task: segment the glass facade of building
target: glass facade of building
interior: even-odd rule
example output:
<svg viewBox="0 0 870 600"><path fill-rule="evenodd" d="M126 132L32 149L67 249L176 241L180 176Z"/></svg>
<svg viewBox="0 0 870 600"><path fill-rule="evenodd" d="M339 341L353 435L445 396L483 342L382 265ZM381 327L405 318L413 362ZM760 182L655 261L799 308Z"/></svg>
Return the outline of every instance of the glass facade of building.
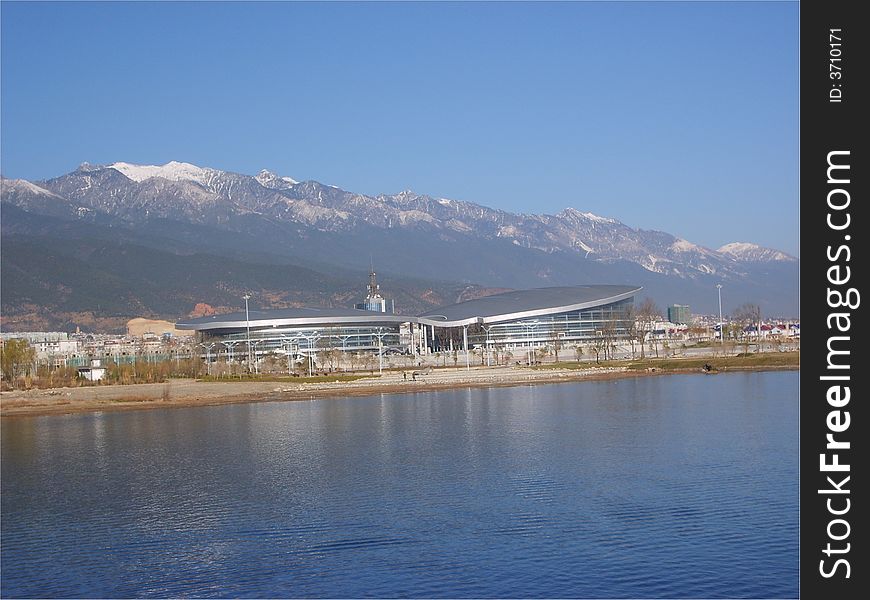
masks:
<svg viewBox="0 0 870 600"><path fill-rule="evenodd" d="M248 335L255 354L261 356L271 352L301 356L316 354L322 350L338 350L347 353L388 351L422 355L470 347L536 347L626 339L633 327L633 300L640 287L607 284L541 288L503 292L433 309L418 316L403 316L383 312L335 308L306 307L212 315L178 323L177 328L195 330L205 354L223 354L229 359L247 351ZM373 273L368 300L378 296ZM250 333L246 329L246 323L250 323Z"/></svg>
<svg viewBox="0 0 870 600"><path fill-rule="evenodd" d="M631 307L633 306L633 297L593 308L515 320L507 322L473 327L469 332L469 344L473 346L497 345L502 346L542 346L554 343L557 339L559 343L574 342L586 342L601 338L618 339L627 337L629 329L632 325Z"/></svg>
<svg viewBox="0 0 870 600"><path fill-rule="evenodd" d="M667 312L669 322L676 324L689 324L691 318L690 307L687 305L679 305L675 304L668 307Z"/></svg>
<svg viewBox="0 0 870 600"><path fill-rule="evenodd" d="M300 327L283 327L251 328L250 337L253 352L257 355L262 355L270 352L300 354L304 355L315 354L320 350L335 349L348 352L375 351L385 348L396 347L400 342L399 325L353 325L349 326L323 325ZM248 336L246 328L206 330L200 332L200 341L205 344L214 343L216 350L230 354L245 353Z"/></svg>

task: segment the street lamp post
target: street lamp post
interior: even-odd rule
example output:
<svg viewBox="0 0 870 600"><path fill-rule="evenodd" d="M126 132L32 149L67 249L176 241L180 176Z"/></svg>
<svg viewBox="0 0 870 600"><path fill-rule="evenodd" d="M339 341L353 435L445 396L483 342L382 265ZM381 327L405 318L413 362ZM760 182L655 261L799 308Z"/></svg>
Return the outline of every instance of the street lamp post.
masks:
<svg viewBox="0 0 870 600"><path fill-rule="evenodd" d="M315 333L303 334L301 337L306 340L306 349L307 353L306 355L308 366L309 377L313 376L313 362L315 354L315 344L322 336L316 332Z"/></svg>
<svg viewBox="0 0 870 600"><path fill-rule="evenodd" d="M210 375L211 351L211 349L216 345L213 343L200 343L199 346L203 347L206 352L206 357L207 375L211 376Z"/></svg>
<svg viewBox="0 0 870 600"><path fill-rule="evenodd" d="M259 339L248 343L253 344L254 352L254 362L255 372L259 375L259 359L257 355L257 347L258 345L266 342L267 340L263 339Z"/></svg>
<svg viewBox="0 0 870 600"><path fill-rule="evenodd" d="M467 325L463 327L463 341L465 356L466 370L470 370L469 352L467 332Z"/></svg>
<svg viewBox="0 0 870 600"><path fill-rule="evenodd" d="M723 287L722 284L717 284L719 311L720 340L724 353L724 336L725 334L724 329L724 325L722 317L721 289Z"/></svg>
<svg viewBox="0 0 870 600"><path fill-rule="evenodd" d="M284 344L286 349L286 353L288 369L288 375L292 375L292 366L291 357L294 344L298 338L287 336L282 336L281 338Z"/></svg>
<svg viewBox="0 0 870 600"><path fill-rule="evenodd" d="M251 371L251 343L250 334L249 311L249 306L248 302L251 297L251 293L247 293L242 297L245 301L246 325L246 334L248 366L249 374Z"/></svg>
<svg viewBox="0 0 870 600"><path fill-rule="evenodd" d="M225 346L226 350L227 360L227 364L231 376L232 374L232 364L234 360L234 345L240 342L231 340L229 341L222 341L221 344Z"/></svg>
<svg viewBox="0 0 870 600"><path fill-rule="evenodd" d="M761 309L759 305L756 313L757 319L757 325L756 329L757 337L757 351L763 351L763 347L761 341Z"/></svg>
<svg viewBox="0 0 870 600"><path fill-rule="evenodd" d="M523 324L523 327L526 329L528 342L527 356L528 366L532 366L532 357L533 353L532 346L532 337L533 330L535 330L538 324L538 322Z"/></svg>
<svg viewBox="0 0 870 600"><path fill-rule="evenodd" d="M379 374L382 374L383 370L383 345L382 341L385 334L382 328L377 328L377 333L375 334L378 340L378 347L379 369Z"/></svg>

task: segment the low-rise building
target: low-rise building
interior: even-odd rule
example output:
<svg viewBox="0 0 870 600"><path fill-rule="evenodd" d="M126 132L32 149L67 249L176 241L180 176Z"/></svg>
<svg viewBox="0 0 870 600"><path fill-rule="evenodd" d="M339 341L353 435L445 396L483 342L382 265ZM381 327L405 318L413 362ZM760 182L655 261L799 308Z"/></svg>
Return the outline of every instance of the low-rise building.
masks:
<svg viewBox="0 0 870 600"><path fill-rule="evenodd" d="M106 368L101 365L101 359L92 359L90 362L90 366L82 367L78 367L78 376L90 381L99 381L105 378L106 372Z"/></svg>

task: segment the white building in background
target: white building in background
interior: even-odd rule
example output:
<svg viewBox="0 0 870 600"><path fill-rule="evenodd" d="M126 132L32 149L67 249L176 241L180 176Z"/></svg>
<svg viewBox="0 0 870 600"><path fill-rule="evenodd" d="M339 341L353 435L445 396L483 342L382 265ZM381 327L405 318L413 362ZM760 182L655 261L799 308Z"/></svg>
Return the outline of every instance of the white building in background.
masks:
<svg viewBox="0 0 870 600"><path fill-rule="evenodd" d="M47 360L63 358L76 354L79 350L79 344L77 340L71 339L60 339L56 340L44 340L31 343L36 351L37 360Z"/></svg>
<svg viewBox="0 0 870 600"><path fill-rule="evenodd" d="M105 378L106 370L105 368L101 366L101 359L92 359L89 367L78 367L78 376L90 381L99 381Z"/></svg>
<svg viewBox="0 0 870 600"><path fill-rule="evenodd" d="M0 334L3 340L18 339L24 339L35 349L37 361L51 361L62 362L65 358L76 354L80 348L79 341L65 332L4 332Z"/></svg>

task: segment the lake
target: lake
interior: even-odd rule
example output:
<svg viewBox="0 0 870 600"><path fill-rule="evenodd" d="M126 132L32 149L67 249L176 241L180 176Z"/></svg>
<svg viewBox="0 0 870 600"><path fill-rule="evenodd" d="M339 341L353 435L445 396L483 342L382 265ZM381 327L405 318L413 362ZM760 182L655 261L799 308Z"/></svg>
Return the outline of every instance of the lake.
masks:
<svg viewBox="0 0 870 600"><path fill-rule="evenodd" d="M7 419L2 420L2 520L0 593L5 597L704 597L798 597L798 371L664 376L520 387L482 388L318 400Z"/></svg>

